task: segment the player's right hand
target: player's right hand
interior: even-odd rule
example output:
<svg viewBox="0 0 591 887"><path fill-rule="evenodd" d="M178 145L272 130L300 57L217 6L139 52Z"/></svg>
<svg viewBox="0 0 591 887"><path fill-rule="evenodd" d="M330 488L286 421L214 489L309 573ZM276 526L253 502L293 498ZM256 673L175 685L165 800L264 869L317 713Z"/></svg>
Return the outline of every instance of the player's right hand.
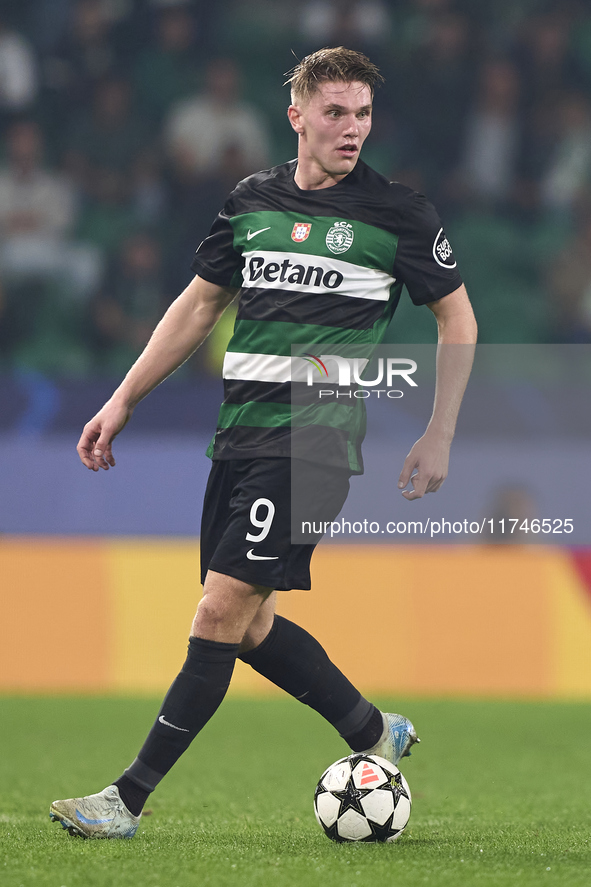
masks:
<svg viewBox="0 0 591 887"><path fill-rule="evenodd" d="M116 464L112 452L112 443L117 434L123 429L131 417L133 409L109 400L98 413L85 426L77 446L77 452L82 462L87 468L96 472L101 468L107 470Z"/></svg>

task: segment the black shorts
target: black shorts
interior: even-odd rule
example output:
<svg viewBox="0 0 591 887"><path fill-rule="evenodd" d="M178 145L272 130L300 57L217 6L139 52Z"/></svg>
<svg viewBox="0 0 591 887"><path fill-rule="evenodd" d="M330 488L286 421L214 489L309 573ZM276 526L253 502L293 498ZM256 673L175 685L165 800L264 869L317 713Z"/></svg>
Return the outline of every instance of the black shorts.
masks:
<svg viewBox="0 0 591 887"><path fill-rule="evenodd" d="M209 569L247 582L280 590L311 588L309 567L312 554L323 533L309 534L310 544L292 544L292 521L311 520L319 528L319 521L331 521L338 515L348 495L350 472L344 469L304 463L287 458L263 458L254 460L218 460L213 462L204 498L201 532L201 578L203 583ZM297 492L292 496L292 481Z"/></svg>

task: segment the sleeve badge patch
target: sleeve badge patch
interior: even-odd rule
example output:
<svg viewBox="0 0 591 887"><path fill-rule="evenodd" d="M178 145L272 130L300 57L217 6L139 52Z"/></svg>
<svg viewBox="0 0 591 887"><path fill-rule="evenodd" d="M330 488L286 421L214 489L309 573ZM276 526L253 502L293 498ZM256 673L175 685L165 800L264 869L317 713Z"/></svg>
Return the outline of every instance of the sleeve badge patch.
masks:
<svg viewBox="0 0 591 887"><path fill-rule="evenodd" d="M436 237L433 246L433 256L436 262L442 267L450 269L455 268L457 263L454 258L451 246L444 232L443 228L441 228Z"/></svg>

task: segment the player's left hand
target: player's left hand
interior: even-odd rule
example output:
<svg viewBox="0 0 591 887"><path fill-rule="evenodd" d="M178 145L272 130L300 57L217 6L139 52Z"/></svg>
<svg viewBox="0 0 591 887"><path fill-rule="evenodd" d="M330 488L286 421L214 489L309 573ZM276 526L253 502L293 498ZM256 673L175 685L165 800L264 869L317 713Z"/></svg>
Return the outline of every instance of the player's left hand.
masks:
<svg viewBox="0 0 591 887"><path fill-rule="evenodd" d="M449 454L451 442L444 441L439 436L426 432L413 446L405 460L403 468L398 481L398 486L405 498L410 501L420 498L426 493L435 492L439 489L447 476L449 461ZM404 490L410 481L413 490Z"/></svg>

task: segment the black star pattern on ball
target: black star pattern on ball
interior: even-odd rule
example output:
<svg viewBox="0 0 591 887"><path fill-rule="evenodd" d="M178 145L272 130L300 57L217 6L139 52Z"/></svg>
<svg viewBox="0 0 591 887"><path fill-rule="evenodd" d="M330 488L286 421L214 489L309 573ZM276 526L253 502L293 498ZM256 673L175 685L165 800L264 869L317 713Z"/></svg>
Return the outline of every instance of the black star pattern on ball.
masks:
<svg viewBox="0 0 591 887"><path fill-rule="evenodd" d="M362 839L361 842L371 843L372 842L384 842L397 834L400 830L392 828L394 813L393 813L382 826L368 819L367 822L372 830L372 834Z"/></svg>
<svg viewBox="0 0 591 887"><path fill-rule="evenodd" d="M402 777L400 773L393 775L390 779L390 783L394 799L394 807L396 808L401 797L403 797L410 801L409 796L402 782Z"/></svg>
<svg viewBox="0 0 591 887"><path fill-rule="evenodd" d="M352 773L360 761L365 761L375 767L376 765L372 758L362 753L357 753L349 757L351 769L351 774L344 789L340 791L331 790L331 793L341 801L338 817L339 819L348 809L352 809L364 816L365 814L360 802L362 798L374 791L373 787L366 789L355 788Z"/></svg>
<svg viewBox="0 0 591 887"><path fill-rule="evenodd" d="M360 802L362 798L371 793L372 789L357 789L354 784L352 778L348 779L345 789L341 791L332 791L331 793L340 800L341 804L339 810L338 817L340 818L347 810L351 809L365 816L365 814Z"/></svg>

